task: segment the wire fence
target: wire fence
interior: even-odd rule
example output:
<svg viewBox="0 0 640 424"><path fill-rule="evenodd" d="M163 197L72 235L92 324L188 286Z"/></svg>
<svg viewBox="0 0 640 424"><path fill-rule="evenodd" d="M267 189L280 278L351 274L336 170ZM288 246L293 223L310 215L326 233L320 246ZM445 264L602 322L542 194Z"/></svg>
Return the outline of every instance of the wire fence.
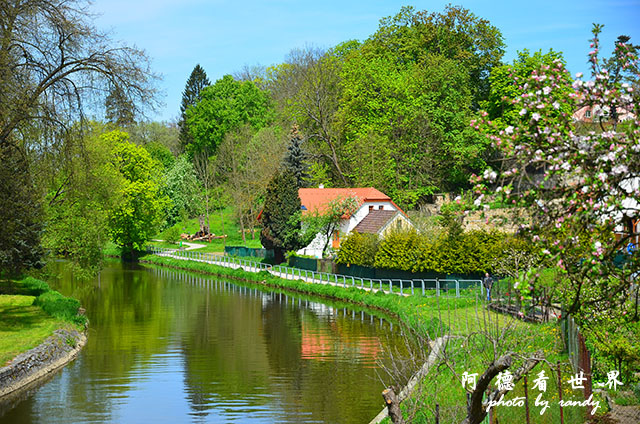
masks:
<svg viewBox="0 0 640 424"><path fill-rule="evenodd" d="M469 297L474 298L478 293L484 297L484 289L481 280L461 279L373 279L309 270L281 265L273 265L247 259L193 250L185 250L165 248L156 246L147 246L147 252L160 256L170 257L181 260L188 260L208 263L234 269L242 269L249 272L260 272L264 271L281 278L320 284L330 284L346 288L350 287L373 291L379 291L401 295L419 295L427 297Z"/></svg>

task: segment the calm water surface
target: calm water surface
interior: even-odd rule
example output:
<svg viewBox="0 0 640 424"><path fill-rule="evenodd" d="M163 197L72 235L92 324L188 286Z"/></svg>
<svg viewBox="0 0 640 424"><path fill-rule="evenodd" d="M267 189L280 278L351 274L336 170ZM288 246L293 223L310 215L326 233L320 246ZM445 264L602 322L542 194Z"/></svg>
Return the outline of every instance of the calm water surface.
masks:
<svg viewBox="0 0 640 424"><path fill-rule="evenodd" d="M11 409L6 405L0 409L0 423L227 423L364 423L373 418L383 406L380 393L383 387L377 375L377 359L384 358L388 345L399 343L400 328L369 314L275 293L266 292L207 277L163 269L110 264L93 283L78 283L68 274L52 285L61 292L81 299L91 323L88 343L79 357L45 384L29 393Z"/></svg>

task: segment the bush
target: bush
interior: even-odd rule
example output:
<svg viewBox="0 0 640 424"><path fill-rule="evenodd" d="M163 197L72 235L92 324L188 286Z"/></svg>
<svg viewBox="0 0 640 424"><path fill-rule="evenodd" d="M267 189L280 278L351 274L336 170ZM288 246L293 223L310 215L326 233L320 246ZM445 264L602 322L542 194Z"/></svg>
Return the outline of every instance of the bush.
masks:
<svg viewBox="0 0 640 424"><path fill-rule="evenodd" d="M366 266L373 266L375 258L379 245L379 240L377 235L357 233L358 232L352 232L341 244L340 249L338 252L336 262L342 264L352 264Z"/></svg>
<svg viewBox="0 0 640 424"><path fill-rule="evenodd" d="M471 274L491 271L495 258L500 256L507 247L526 246L523 242L513 241L515 238L501 232L476 230L468 232L449 231L433 238L418 233L414 230L392 232L381 240L371 235L354 233L344 240L338 253L337 263L358 265L415 272L437 272L447 274Z"/></svg>
<svg viewBox="0 0 640 424"><path fill-rule="evenodd" d="M56 291L51 290L38 296L34 301L33 304L42 308L47 313L52 316L82 325L86 323L86 317L84 316L78 315L78 310L81 306L79 301L76 299L66 297Z"/></svg>
<svg viewBox="0 0 640 424"><path fill-rule="evenodd" d="M420 246L423 241L414 229L409 231L395 231L389 234L381 241L377 252L375 256L375 266L379 268L396 269L407 271L412 271L418 259L421 250Z"/></svg>
<svg viewBox="0 0 640 424"><path fill-rule="evenodd" d="M175 244L179 241L181 237L181 233L180 224L178 224L166 230L164 234L164 238L166 242Z"/></svg>
<svg viewBox="0 0 640 424"><path fill-rule="evenodd" d="M51 290L47 283L43 281L36 279L32 277L27 277L17 282L19 285L19 294L24 295L35 296L39 296Z"/></svg>

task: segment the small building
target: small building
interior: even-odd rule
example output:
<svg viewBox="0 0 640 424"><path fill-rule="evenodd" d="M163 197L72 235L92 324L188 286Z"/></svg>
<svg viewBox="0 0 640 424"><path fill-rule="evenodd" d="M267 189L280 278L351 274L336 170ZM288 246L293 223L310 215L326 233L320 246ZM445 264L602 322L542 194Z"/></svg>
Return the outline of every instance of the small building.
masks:
<svg viewBox="0 0 640 424"><path fill-rule="evenodd" d="M338 229L331 234L331 247L337 250L340 246L340 241L353 231L364 233L377 234L383 236L393 229L404 229L413 227L405 213L386 195L373 187L361 188L300 188L299 192L303 213L303 221L305 215L317 212L322 213L330 202L351 197L358 199L359 208L349 216L343 216ZM323 234L319 233L309 245L299 250L298 254L322 257L322 251L327 240Z"/></svg>

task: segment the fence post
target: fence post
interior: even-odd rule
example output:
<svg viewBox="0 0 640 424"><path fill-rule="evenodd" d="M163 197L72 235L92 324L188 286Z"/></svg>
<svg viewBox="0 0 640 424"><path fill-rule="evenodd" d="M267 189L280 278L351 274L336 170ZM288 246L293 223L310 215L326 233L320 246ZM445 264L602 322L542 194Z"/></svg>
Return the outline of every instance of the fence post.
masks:
<svg viewBox="0 0 640 424"><path fill-rule="evenodd" d="M389 289L390 293L393 293L392 284L392 280L389 280Z"/></svg>
<svg viewBox="0 0 640 424"><path fill-rule="evenodd" d="M411 283L411 294L414 295L414 281L412 278Z"/></svg>
<svg viewBox="0 0 640 424"><path fill-rule="evenodd" d="M460 296L459 280L455 280L456 282L456 297L459 298Z"/></svg>
<svg viewBox="0 0 640 424"><path fill-rule="evenodd" d="M436 294L438 298L440 295L440 285L439 278L436 278Z"/></svg>
<svg viewBox="0 0 640 424"><path fill-rule="evenodd" d="M403 281L402 279L398 280L400 281L400 294L403 295Z"/></svg>
<svg viewBox="0 0 640 424"><path fill-rule="evenodd" d="M425 294L425 284L424 279L421 280L422 292L422 296L426 295Z"/></svg>

